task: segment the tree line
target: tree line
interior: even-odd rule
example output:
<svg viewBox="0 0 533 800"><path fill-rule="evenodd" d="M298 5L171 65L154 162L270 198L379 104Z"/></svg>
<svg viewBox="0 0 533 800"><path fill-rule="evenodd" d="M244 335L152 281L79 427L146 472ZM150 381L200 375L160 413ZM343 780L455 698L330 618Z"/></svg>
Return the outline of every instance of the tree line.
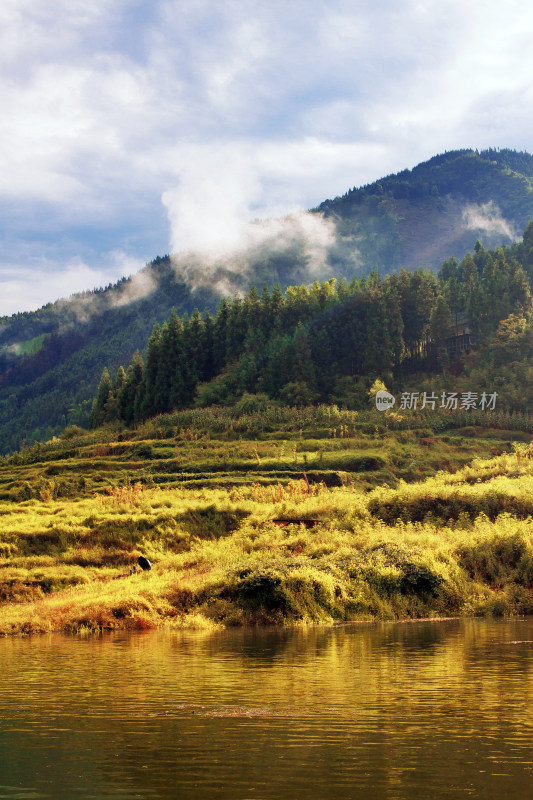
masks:
<svg viewBox="0 0 533 800"><path fill-rule="evenodd" d="M242 395L259 394L294 405L333 401L357 406L370 378L390 376L399 365L409 363L417 368L446 369L450 364L445 342L453 336L456 319L466 320L479 348L497 333L499 323L512 315L527 315L531 308L531 277L533 270L533 223L529 225L519 246L488 251L479 243L459 262L453 257L444 263L438 276L422 268L410 272L403 269L383 278L374 269L368 277L347 282L334 280L290 287L284 292L278 287L249 290L244 297L223 298L214 317L209 312L178 316L174 310L162 326L155 324L143 358L138 351L126 371L122 366L113 378L104 368L91 414L92 427L118 420L129 426L160 413L191 406L235 403Z"/></svg>

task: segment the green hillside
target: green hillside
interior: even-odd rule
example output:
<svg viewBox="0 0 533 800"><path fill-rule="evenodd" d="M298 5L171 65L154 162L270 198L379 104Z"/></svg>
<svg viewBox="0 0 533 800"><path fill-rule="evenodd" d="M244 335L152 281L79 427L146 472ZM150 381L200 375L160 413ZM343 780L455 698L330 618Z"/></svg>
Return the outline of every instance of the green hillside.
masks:
<svg viewBox="0 0 533 800"><path fill-rule="evenodd" d="M121 363L127 363L136 349L144 347L155 323L165 318L173 307L181 314L192 312L196 306L215 309L219 297L206 288L193 289L177 279L167 257L153 261L146 269L150 276L153 290L138 299L121 304L120 300L129 282L124 281L100 291L90 292L46 306L36 312L19 314L3 320L0 330L0 452L15 449L24 440L31 442L48 438L68 424L88 424L92 400L104 362L115 368Z"/></svg>
<svg viewBox="0 0 533 800"><path fill-rule="evenodd" d="M286 246L269 249L266 245L232 262L219 263L207 271L199 260L172 262L169 257L157 258L140 273L117 284L50 304L37 311L0 319L0 453L18 447L22 441L45 440L68 424L88 425L91 405L104 364L114 373L120 364L128 365L136 349L143 351L155 323L163 324L173 307L180 316L195 309L215 311L221 296L212 287L223 286L228 293L245 293L252 285L287 286L312 283L318 265L312 264L303 235L296 235ZM363 278L376 265L383 276L400 267L420 265L437 272L444 260L454 255L460 260L479 238L487 248L509 243L520 235L533 215L533 157L526 153L464 150L446 153L420 165L326 202L314 210L336 224L335 241L325 249L319 271L322 278Z"/></svg>
<svg viewBox="0 0 533 800"><path fill-rule="evenodd" d="M402 266L423 266L437 271L444 260L452 256L462 258L478 237L488 247L508 244L522 232L533 213L533 156L509 150L489 150L485 151L461 150L439 155L413 168L384 178L368 186L353 189L343 196L323 202L317 209L336 220L340 238L337 254L340 262L351 243L361 266L375 265L385 273Z"/></svg>
<svg viewBox="0 0 533 800"><path fill-rule="evenodd" d="M147 345L144 363L138 353L126 371L121 367L113 377L104 369L92 411L91 424L95 427L104 423L132 426L161 413L196 406L222 405L259 410L280 402L298 407L322 402L352 409L366 409L370 390L388 389L401 395L407 390L445 405L452 389L456 396L471 391L485 405L489 394L497 393L499 406L508 412L530 410L533 399L530 366L533 349L532 263L533 223L529 223L522 243L487 251L480 243L459 262L453 258L445 262L437 278L430 270L402 271L383 277L375 270L366 278L349 282L332 280L270 291L265 286L260 296L253 287L243 298L223 299L214 318L209 314L180 318L174 312L162 326L156 325Z"/></svg>

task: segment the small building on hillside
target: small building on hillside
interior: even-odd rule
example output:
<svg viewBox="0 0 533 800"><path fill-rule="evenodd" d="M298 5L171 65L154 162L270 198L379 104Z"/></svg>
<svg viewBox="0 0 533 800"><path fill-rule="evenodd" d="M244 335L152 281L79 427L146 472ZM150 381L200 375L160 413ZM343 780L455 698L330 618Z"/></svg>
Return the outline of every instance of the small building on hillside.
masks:
<svg viewBox="0 0 533 800"><path fill-rule="evenodd" d="M451 361L457 360L464 354L470 353L475 347L475 339L471 329L466 315L457 315L455 321L450 330L450 335L446 338L444 343L449 357Z"/></svg>

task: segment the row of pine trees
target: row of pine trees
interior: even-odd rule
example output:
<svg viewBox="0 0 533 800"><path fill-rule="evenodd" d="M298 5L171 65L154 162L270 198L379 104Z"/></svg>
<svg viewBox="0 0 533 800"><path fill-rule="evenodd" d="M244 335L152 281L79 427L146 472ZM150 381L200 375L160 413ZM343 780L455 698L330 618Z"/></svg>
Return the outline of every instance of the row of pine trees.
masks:
<svg viewBox="0 0 533 800"><path fill-rule="evenodd" d="M383 278L374 270L368 277L347 282L333 279L308 286L289 287L284 293L277 285L271 291L265 286L260 295L254 287L244 297L222 298L216 316L196 311L190 316L178 317L174 312L162 326L156 325L149 340L144 360L138 351L126 371L121 366L113 380L104 368L90 420L93 427L118 420L129 426L160 413L191 406L233 402L246 393L261 393L292 405L346 399L347 388L362 377L383 376L407 360L423 363L431 351L434 365L446 366L445 340L453 334L454 320L465 317L478 343L488 341L502 319L530 308L533 232L531 223L520 246L487 252L480 243L459 263L453 258L445 262L437 278L429 270L402 271Z"/></svg>

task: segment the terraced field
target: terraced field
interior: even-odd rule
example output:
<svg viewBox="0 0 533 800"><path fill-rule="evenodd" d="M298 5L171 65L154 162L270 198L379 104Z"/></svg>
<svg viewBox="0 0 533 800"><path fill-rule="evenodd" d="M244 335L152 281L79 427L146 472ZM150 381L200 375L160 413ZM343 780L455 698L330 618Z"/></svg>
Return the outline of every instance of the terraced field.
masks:
<svg viewBox="0 0 533 800"><path fill-rule="evenodd" d="M324 622L352 619L395 618L474 613L524 613L533 609L533 486L530 432L461 425L462 418L439 419L433 428L423 419L361 415L324 407L236 417L226 409L188 412L157 418L135 431L102 429L90 433L71 427L58 439L29 447L0 461L0 633L19 633L53 630L92 631L102 628ZM150 559L154 568L145 574L135 569L140 554Z"/></svg>

